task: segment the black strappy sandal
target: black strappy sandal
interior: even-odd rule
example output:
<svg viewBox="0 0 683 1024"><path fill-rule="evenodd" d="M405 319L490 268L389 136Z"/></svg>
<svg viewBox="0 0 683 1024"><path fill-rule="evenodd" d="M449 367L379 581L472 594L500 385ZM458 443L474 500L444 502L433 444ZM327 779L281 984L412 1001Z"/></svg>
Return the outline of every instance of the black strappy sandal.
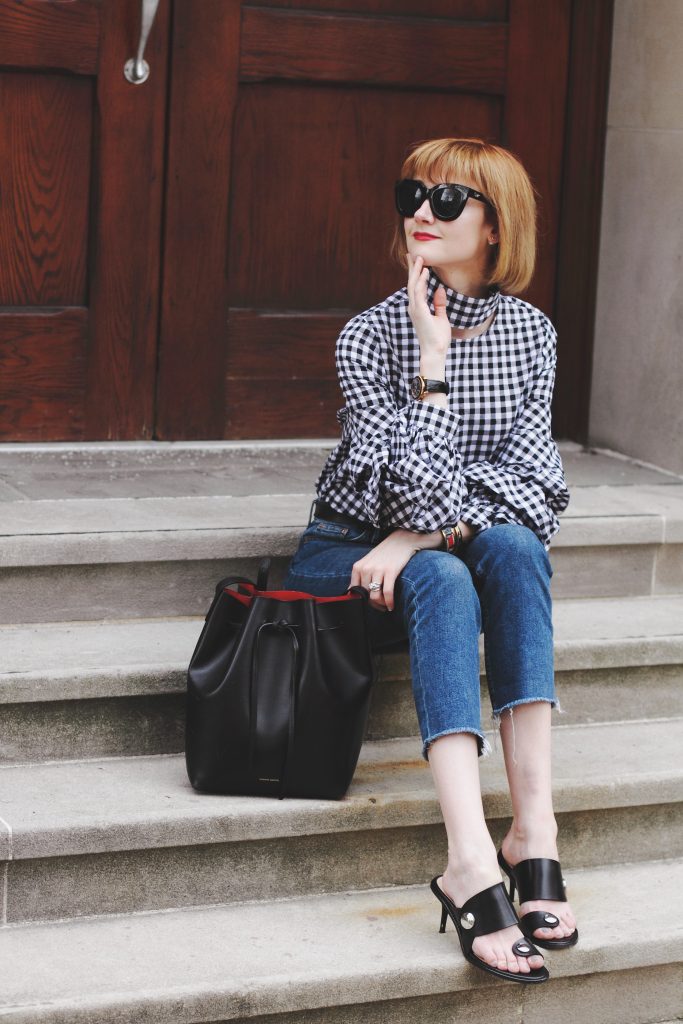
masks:
<svg viewBox="0 0 683 1024"><path fill-rule="evenodd" d="M559 861L546 858L534 858L521 861L514 868L506 862L501 849L498 853L498 863L510 882L510 900L514 900L515 888L519 892L519 904L534 900L550 900L560 902L567 902L564 882ZM534 935L534 931L539 928L555 928L560 922L555 914L538 910L525 913L520 920L520 928L527 937L543 948L550 950L567 948L576 944L578 940L578 928L570 936L560 939L541 939Z"/></svg>
<svg viewBox="0 0 683 1024"><path fill-rule="evenodd" d="M491 933L515 925L519 926L519 920L509 900L503 882L498 883L472 896L461 908L457 907L437 883L438 876L431 881L431 889L442 905L440 932L445 932L448 915L453 920L465 959L474 966L503 979L524 983L540 983L549 979L549 974L545 966L531 970L529 974L515 973L499 969L484 962L472 952L473 941L478 936ZM527 958L541 953L526 937L513 942L512 948L513 954Z"/></svg>

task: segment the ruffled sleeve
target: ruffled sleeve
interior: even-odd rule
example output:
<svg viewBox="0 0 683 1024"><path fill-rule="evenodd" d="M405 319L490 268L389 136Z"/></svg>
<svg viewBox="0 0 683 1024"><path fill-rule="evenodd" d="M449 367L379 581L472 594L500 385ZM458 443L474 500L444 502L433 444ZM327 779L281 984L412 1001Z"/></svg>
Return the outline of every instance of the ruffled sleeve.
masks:
<svg viewBox="0 0 683 1024"><path fill-rule="evenodd" d="M460 417L449 410L425 403L411 401L407 406L399 406L392 388L373 327L361 318L354 318L342 332L336 346L337 370L346 405L336 414L343 431L341 441L330 457L317 484L318 494L328 489L353 494L351 513L378 525L400 527L420 532L432 532L457 516L464 492L460 456L454 445L454 436Z"/></svg>
<svg viewBox="0 0 683 1024"><path fill-rule="evenodd" d="M543 327L543 341L537 362L512 428L489 459L472 463L466 466L463 473L466 484L466 493L459 517L468 524L484 529L496 522L516 522L531 527L548 550L552 538L559 530L558 514L567 508L570 498L566 485L561 458L551 433L551 405L557 360L556 349L557 336L554 327L546 316Z"/></svg>

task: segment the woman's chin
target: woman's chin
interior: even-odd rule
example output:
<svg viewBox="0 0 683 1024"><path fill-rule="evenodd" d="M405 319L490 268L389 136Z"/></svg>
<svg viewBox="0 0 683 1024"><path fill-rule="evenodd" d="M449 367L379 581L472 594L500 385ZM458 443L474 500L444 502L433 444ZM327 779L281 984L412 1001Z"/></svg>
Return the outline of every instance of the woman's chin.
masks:
<svg viewBox="0 0 683 1024"><path fill-rule="evenodd" d="M413 259L418 256L422 257L426 266L432 266L434 261L434 257L429 250L429 243L412 243L407 249L408 252Z"/></svg>

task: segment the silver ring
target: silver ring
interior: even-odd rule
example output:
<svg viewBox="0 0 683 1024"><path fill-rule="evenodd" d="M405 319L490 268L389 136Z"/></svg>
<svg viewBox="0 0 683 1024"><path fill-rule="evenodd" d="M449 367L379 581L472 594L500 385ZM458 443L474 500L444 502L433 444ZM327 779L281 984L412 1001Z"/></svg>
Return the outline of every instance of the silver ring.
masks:
<svg viewBox="0 0 683 1024"><path fill-rule="evenodd" d="M369 585L368 589L372 592L382 590L382 584L373 580Z"/></svg>

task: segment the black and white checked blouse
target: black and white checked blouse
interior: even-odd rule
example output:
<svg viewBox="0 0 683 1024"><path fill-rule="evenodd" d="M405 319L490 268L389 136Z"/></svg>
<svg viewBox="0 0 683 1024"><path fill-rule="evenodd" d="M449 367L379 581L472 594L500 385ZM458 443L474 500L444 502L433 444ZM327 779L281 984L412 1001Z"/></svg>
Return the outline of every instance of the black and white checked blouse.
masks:
<svg viewBox="0 0 683 1024"><path fill-rule="evenodd" d="M496 316L488 330L474 339L453 339L447 358L446 379L450 387L447 410L410 397L409 380L419 372L420 348L408 311L407 289L403 288L375 306L353 318L340 333L336 348L337 371L346 404L336 415L342 429L341 440L329 456L315 485L318 496L338 511L372 522L376 526L430 532L463 519L478 532L498 522L520 523L533 529L547 550L559 527L557 515L570 503L561 458L551 434L551 405L557 357L555 329L546 315L526 301L495 291L478 300L446 287L448 320L456 327L480 325L495 308ZM427 294L430 307L439 279L430 269Z"/></svg>

